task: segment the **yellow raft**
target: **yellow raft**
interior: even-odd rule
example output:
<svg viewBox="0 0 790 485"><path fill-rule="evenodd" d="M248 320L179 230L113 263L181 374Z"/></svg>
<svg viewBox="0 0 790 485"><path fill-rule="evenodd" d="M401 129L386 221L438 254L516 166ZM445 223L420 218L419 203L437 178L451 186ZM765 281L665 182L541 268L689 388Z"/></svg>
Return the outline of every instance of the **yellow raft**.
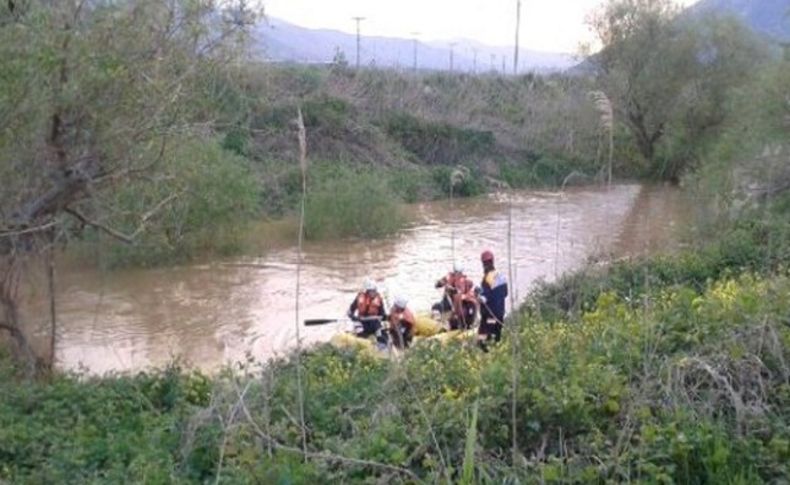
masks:
<svg viewBox="0 0 790 485"><path fill-rule="evenodd" d="M437 340L444 343L452 341L457 341L466 339L475 336L475 330L462 330L446 331L441 323L433 319L430 315L420 314L415 317L415 325L414 332L415 342L422 340ZM349 333L344 332L334 336L330 341L333 346L344 349L355 349L373 354L379 354L376 349L376 345L374 339L370 338L361 338Z"/></svg>
<svg viewBox="0 0 790 485"><path fill-rule="evenodd" d="M415 316L415 324L414 333L415 337L432 337L442 332L443 328L442 324L434 319L429 315L420 314Z"/></svg>

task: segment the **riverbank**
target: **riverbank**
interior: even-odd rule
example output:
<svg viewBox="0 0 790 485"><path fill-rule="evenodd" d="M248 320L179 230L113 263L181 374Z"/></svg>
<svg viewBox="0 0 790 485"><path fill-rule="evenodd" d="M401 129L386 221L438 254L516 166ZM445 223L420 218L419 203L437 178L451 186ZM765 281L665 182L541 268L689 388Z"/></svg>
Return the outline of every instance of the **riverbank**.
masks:
<svg viewBox="0 0 790 485"><path fill-rule="evenodd" d="M255 162L224 151L224 156L215 157L218 165L234 166L225 180L218 180L214 174L197 174L186 185L194 184L159 216L153 218L131 244L109 237L89 228L84 236L72 242L72 253L83 265L112 269L163 267L247 254L285 240L296 241L301 199L301 177L298 164L290 162ZM507 167L492 163L488 174L475 167L439 165L428 167L410 163L395 167L366 165L348 161L322 161L311 162L308 170L304 236L307 241L330 242L361 238L369 239L393 236L413 223L411 206L415 204L474 198L511 190L560 190L567 175L574 173L570 185L596 187L602 185L594 178L561 161L544 166L538 170L528 163ZM129 211L138 202L130 196L134 189L120 197L119 210ZM132 232L136 227L131 220L118 220L118 224Z"/></svg>
<svg viewBox="0 0 790 485"><path fill-rule="evenodd" d="M790 292L788 223L780 218L740 223L699 250L620 263L601 273L578 273L532 293L527 307L513 320L503 344L487 355L468 343L418 345L399 362L379 359L322 345L301 359L307 458L303 461L294 355L283 357L264 369L251 362L211 378L174 367L135 376L98 378L57 375L46 381L20 382L3 357L0 399L0 478L16 483L98 481L238 481L287 479L296 482L354 481L373 477L390 482L436 481L474 476L476 481L589 482L634 480L715 483L735 480L744 483L773 482L787 478L790 459L790 366Z"/></svg>

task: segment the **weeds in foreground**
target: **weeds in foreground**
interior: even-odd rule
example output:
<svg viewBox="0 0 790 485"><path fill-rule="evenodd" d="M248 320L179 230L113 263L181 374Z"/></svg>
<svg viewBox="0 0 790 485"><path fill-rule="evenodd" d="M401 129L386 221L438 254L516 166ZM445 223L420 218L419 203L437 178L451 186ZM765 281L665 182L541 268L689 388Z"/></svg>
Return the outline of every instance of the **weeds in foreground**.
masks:
<svg viewBox="0 0 790 485"><path fill-rule="evenodd" d="M394 483L451 479L481 482L517 479L527 483L628 481L705 483L775 481L787 476L790 457L790 342L790 279L785 271L766 277L750 272L713 279L701 289L692 285L654 286L637 305L612 289L599 293L593 310L583 311L579 321L549 321L522 316L510 338L489 354L482 354L470 343L421 342L400 362L322 345L302 356L306 427L302 428L297 410L296 360L290 356L259 370L253 367L228 371L213 379L172 369L152 375L80 379L63 375L48 383L20 383L4 372L0 413L0 478L18 482L123 477L128 481L168 476L183 482L213 480L365 481L374 477ZM518 434L516 456L512 452L510 385L514 366L518 369L516 419ZM300 446L303 428L307 436L307 453ZM511 345L520 346L514 362Z"/></svg>

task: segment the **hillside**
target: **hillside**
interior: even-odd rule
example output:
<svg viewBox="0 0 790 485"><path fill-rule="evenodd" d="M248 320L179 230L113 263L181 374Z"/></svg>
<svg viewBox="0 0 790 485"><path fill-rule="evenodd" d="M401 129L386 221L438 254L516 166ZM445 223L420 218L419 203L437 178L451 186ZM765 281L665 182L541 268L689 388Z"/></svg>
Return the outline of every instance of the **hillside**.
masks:
<svg viewBox="0 0 790 485"><path fill-rule="evenodd" d="M731 14L742 20L745 24L751 27L754 31L781 42L790 42L790 3L786 0L702 0L688 10L693 15L699 15L712 13L721 14Z"/></svg>
<svg viewBox="0 0 790 485"><path fill-rule="evenodd" d="M348 61L353 64L356 56L356 35L333 30L313 29L305 28L271 17L267 22L261 22L254 29L253 36L257 53L267 59L283 62L314 63L330 63L338 50L343 53ZM414 63L414 41L410 39L363 36L361 43L361 65L394 68L412 68ZM481 72L492 69L501 70L503 56L509 72L512 68L513 46L489 46L468 40L454 40L457 44L454 50L454 69L467 72ZM521 50L521 72L537 71L542 72L563 70L575 64L573 56L566 54ZM423 70L449 70L450 42L417 42L418 67Z"/></svg>

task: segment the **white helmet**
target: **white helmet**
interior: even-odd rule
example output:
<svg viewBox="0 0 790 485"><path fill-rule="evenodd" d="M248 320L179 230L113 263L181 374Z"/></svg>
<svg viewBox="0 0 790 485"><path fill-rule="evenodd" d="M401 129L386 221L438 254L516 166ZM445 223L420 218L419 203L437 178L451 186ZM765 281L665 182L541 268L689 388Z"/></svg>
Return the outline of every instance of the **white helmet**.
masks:
<svg viewBox="0 0 790 485"><path fill-rule="evenodd" d="M453 263L453 271L457 273L461 273L465 270L464 269L461 263L457 261Z"/></svg>
<svg viewBox="0 0 790 485"><path fill-rule="evenodd" d="M401 296L397 296L394 300L394 306L399 307L397 308L405 309L408 303L408 301L405 297Z"/></svg>
<svg viewBox="0 0 790 485"><path fill-rule="evenodd" d="M367 278L364 282L363 287L365 291L376 291L377 289L377 285L375 281L371 278Z"/></svg>

